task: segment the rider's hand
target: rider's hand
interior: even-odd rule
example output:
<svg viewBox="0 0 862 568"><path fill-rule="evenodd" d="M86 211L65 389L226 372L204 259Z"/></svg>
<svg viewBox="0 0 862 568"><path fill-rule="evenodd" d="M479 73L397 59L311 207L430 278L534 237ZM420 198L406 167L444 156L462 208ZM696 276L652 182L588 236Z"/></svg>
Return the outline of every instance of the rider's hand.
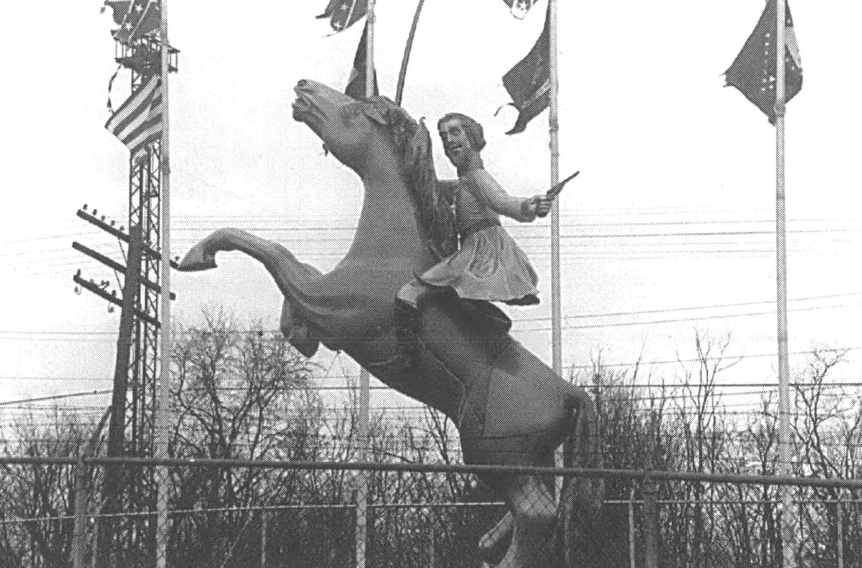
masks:
<svg viewBox="0 0 862 568"><path fill-rule="evenodd" d="M534 205L534 211L537 217L546 217L551 210L553 203L553 198L540 194L530 199Z"/></svg>

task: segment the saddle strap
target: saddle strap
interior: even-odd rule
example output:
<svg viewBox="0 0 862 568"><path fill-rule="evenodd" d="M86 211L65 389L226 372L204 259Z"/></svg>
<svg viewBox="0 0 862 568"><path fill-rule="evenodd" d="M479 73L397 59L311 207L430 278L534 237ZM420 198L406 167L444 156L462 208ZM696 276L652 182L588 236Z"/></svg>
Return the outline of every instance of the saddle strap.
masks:
<svg viewBox="0 0 862 568"><path fill-rule="evenodd" d="M459 232L460 244L463 244L472 235L484 229L496 226L501 226L499 219L487 218L476 222L468 226Z"/></svg>

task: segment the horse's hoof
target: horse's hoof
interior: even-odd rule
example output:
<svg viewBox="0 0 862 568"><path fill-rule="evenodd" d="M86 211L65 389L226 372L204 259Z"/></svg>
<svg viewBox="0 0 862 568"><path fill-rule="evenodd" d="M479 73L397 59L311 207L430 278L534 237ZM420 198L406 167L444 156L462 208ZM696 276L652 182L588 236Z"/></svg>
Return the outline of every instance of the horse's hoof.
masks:
<svg viewBox="0 0 862 568"><path fill-rule="evenodd" d="M292 326L289 330L289 334L285 334L288 342L304 356L310 358L317 352L319 345L319 340L309 337L308 329L306 325L300 322L294 321ZM284 327L282 331L284 334Z"/></svg>
<svg viewBox="0 0 862 568"><path fill-rule="evenodd" d="M179 264L178 270L183 271L201 271L216 268L215 256L211 254L207 254L197 247L193 247L185 256Z"/></svg>

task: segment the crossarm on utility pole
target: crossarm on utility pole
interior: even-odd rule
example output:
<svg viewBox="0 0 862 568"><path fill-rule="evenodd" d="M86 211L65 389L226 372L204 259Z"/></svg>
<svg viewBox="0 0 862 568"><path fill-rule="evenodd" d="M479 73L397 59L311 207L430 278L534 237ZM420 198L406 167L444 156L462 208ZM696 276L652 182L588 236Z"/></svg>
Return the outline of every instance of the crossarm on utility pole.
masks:
<svg viewBox="0 0 862 568"><path fill-rule="evenodd" d="M92 215L82 210L77 210L77 216L85 220L123 241L129 243L129 236L125 233L108 224ZM142 245L142 250L148 255L156 259L161 259L161 253L146 245ZM178 263L173 260L169 261L171 268L178 269L179 267Z"/></svg>
<svg viewBox="0 0 862 568"><path fill-rule="evenodd" d="M118 272L126 273L126 267L110 258L75 241L72 245L73 249L77 250L99 262ZM146 287L158 293L161 293L161 287L157 284L145 278L141 278L140 283ZM176 294L171 292L171 300L176 300Z"/></svg>
<svg viewBox="0 0 862 568"><path fill-rule="evenodd" d="M122 300L108 293L93 282L87 281L76 274L73 278L74 282L83 288L113 304L122 308ZM135 310L135 314L141 319L157 327L160 327L160 322L151 316L139 310Z"/></svg>

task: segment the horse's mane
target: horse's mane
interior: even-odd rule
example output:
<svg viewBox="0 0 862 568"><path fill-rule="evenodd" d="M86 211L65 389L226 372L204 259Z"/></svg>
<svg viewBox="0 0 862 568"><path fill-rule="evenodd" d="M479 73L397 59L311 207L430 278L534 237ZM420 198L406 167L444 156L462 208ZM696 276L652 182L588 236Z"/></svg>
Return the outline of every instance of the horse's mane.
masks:
<svg viewBox="0 0 862 568"><path fill-rule="evenodd" d="M411 194L417 221L422 232L434 252L441 258L453 254L457 249L457 234L455 220L452 210L452 196L439 191L434 166L430 133L422 120L416 121L402 108L386 97L376 96L361 101L365 115L388 129L401 164L401 170Z"/></svg>

